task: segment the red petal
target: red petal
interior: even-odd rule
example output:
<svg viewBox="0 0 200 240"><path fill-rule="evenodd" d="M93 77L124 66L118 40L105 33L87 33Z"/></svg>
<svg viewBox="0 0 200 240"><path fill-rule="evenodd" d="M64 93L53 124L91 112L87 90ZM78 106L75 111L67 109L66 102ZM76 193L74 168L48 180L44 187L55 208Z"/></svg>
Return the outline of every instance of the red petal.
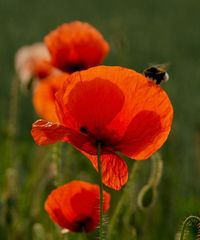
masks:
<svg viewBox="0 0 200 240"><path fill-rule="evenodd" d="M109 50L109 45L104 39L100 32L99 32L92 26L87 23L82 22L78 21L74 21L67 24L67 23L60 26L56 29L49 33L45 38L45 42L50 52L52 57L52 61L53 65L61 69L62 70L70 73L76 71L86 69L93 66L99 65L103 60L107 54Z"/></svg>
<svg viewBox="0 0 200 240"><path fill-rule="evenodd" d="M155 146L154 142L156 139L161 133L161 120L159 116L159 115L154 112L148 111L142 111L136 115L131 122L128 127L123 137L118 146L116 146L114 150L122 152L127 155L136 159L143 159L149 157L155 150L156 147L157 149L157 143Z"/></svg>
<svg viewBox="0 0 200 240"><path fill-rule="evenodd" d="M33 122L31 134L34 140L38 145L46 145L53 144L60 141L64 141L74 145L77 148L83 149L85 151L90 153L91 154L96 154L96 149L94 146L93 142L89 139L87 135L82 134L70 129L63 126L57 123L48 122L48 121L39 119L34 124Z"/></svg>
<svg viewBox="0 0 200 240"><path fill-rule="evenodd" d="M46 145L55 143L59 141L63 141L69 130L59 124L46 121L47 120L40 120L42 119L38 120L32 125L32 129L31 133L33 137L35 142L39 145Z"/></svg>
<svg viewBox="0 0 200 240"><path fill-rule="evenodd" d="M127 182L128 178L128 170L126 162L119 156L114 153L110 152L106 153L103 153L101 156L102 171L103 183L107 186L111 188L116 190L120 190L125 183ZM82 151L82 152L91 162L98 172L98 169L97 156L88 154Z"/></svg>
<svg viewBox="0 0 200 240"><path fill-rule="evenodd" d="M58 92L56 96L57 108L60 121L66 126L71 128L72 127L78 131L83 126L87 128L89 132L92 132L93 134L97 133L114 118L117 114L122 108L124 103L124 95L120 89L116 85L110 81L99 78L95 78L89 81L85 80L87 81L82 81L80 74L75 75L76 81L72 85L70 84L65 88L59 92Z"/></svg>
<svg viewBox="0 0 200 240"><path fill-rule="evenodd" d="M163 118L155 112L151 111L142 111L137 114L132 120L129 125L123 137L120 142L115 148L116 151L119 151L132 158L138 160L146 159L149 157L161 147L166 140L168 136L170 130L172 119L172 115L167 109L165 118ZM164 108L163 111L164 113Z"/></svg>
<svg viewBox="0 0 200 240"><path fill-rule="evenodd" d="M91 184L86 182L80 181L73 181L69 183L59 187L51 192L47 199L45 203L45 208L48 213L52 219L54 221L62 227L74 232L79 232L83 230L80 225L80 223L86 232L91 231L95 229L99 223L99 186L95 184ZM105 191L103 192L104 200L104 212L108 211L110 200L110 195Z"/></svg>
<svg viewBox="0 0 200 240"><path fill-rule="evenodd" d="M53 221L60 225L62 228L66 228L69 229L73 228L73 221L71 221L71 219L66 217L63 211L61 202L63 193L59 191L57 191L57 189L53 191L52 192L48 197L45 203L45 209L48 213ZM65 206L67 206L69 212L71 212L70 207L70 205L67 205L67 203L69 202L64 203L66 204Z"/></svg>
<svg viewBox="0 0 200 240"><path fill-rule="evenodd" d="M52 220L63 228L68 229L73 232L75 229L74 223L76 218L76 215L71 205L71 199L76 192L77 190L78 192L77 187L71 188L70 189L71 183L70 183L59 187L51 192L48 197L45 203L45 209L48 213Z"/></svg>
<svg viewBox="0 0 200 240"><path fill-rule="evenodd" d="M61 87L68 75L66 74L59 74L57 75L48 77L42 81L40 81L38 85L35 88L33 94L33 104L36 112L43 118L49 121L56 122L58 122L58 118L56 113L55 104L55 94Z"/></svg>

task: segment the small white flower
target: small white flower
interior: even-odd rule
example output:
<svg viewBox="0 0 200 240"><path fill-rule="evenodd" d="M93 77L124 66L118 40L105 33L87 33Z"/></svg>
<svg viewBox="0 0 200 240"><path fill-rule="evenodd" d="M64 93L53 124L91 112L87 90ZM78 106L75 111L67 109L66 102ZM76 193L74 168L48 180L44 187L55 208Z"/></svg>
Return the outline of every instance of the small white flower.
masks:
<svg viewBox="0 0 200 240"><path fill-rule="evenodd" d="M16 52L15 59L15 69L17 73L23 87L27 87L34 76L35 65L36 63L37 62L41 60L50 60L50 55L46 46L45 45L45 44L39 42L32 45L22 47Z"/></svg>

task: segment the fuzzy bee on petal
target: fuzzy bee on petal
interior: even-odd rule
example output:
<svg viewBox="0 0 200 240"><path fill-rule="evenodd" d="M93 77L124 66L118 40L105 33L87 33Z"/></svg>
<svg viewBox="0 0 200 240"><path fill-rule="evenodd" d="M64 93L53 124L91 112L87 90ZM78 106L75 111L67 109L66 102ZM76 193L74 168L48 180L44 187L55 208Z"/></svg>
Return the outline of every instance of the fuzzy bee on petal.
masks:
<svg viewBox="0 0 200 240"><path fill-rule="evenodd" d="M168 65L166 64L167 65L163 64L162 64L160 65L153 65L147 68L143 71L143 74L148 78L154 82L155 82L155 84L159 85L163 82L167 82L169 80L169 76L167 72Z"/></svg>

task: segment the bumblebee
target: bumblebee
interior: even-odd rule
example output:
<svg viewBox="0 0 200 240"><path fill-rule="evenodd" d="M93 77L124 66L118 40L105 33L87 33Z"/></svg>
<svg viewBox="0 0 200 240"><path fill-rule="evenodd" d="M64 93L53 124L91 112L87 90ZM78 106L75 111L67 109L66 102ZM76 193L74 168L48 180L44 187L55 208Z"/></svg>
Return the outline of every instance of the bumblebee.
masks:
<svg viewBox="0 0 200 240"><path fill-rule="evenodd" d="M155 84L159 85L163 82L167 82L169 80L169 76L167 72L167 65L154 65L156 66L151 66L147 68L143 71L144 76L150 79L155 82Z"/></svg>

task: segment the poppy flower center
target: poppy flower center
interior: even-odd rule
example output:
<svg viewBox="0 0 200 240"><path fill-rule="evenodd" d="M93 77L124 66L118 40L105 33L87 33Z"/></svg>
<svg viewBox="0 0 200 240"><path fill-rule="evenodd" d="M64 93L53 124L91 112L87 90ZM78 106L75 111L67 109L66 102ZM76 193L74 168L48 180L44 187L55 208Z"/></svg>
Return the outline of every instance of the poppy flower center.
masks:
<svg viewBox="0 0 200 240"><path fill-rule="evenodd" d="M84 134L88 134L88 130L87 127L83 126L80 127L80 132Z"/></svg>
<svg viewBox="0 0 200 240"><path fill-rule="evenodd" d="M63 67L64 71L69 72L67 73L72 73L78 71L87 69L86 68L86 67L84 63L73 63L69 64L70 63L67 64Z"/></svg>
<svg viewBox="0 0 200 240"><path fill-rule="evenodd" d="M75 223L75 227L77 232L81 232L85 231L83 232L88 232L88 228L92 220L91 217L87 217L87 218L81 220L77 220Z"/></svg>
<svg viewBox="0 0 200 240"><path fill-rule="evenodd" d="M96 130L96 133L89 131L89 129L85 126L84 125L80 127L80 132L83 134L88 136L90 141L95 148L96 148L98 144L101 144L102 147L110 147L114 146L118 143L120 138L119 137L115 132L110 133L110 132L100 130ZM113 137L110 137L111 136Z"/></svg>
<svg viewBox="0 0 200 240"><path fill-rule="evenodd" d="M108 135L104 133L103 135L103 132L101 136L101 134L98 134L98 137L94 137L95 141L95 145L96 147L99 143L101 146L102 147L111 148L115 146L119 141L119 137L114 134L112 137L110 137L108 132Z"/></svg>

